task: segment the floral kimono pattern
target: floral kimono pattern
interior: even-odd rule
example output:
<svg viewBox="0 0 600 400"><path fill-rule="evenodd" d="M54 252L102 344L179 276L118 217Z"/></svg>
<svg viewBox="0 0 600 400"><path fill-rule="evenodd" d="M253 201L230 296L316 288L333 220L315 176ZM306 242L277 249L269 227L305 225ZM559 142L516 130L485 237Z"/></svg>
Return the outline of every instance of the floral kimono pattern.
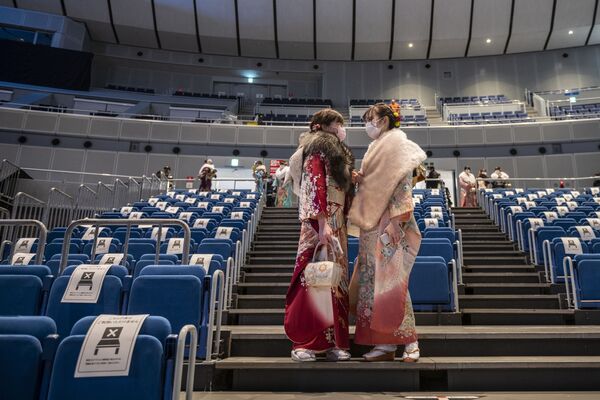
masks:
<svg viewBox="0 0 600 400"><path fill-rule="evenodd" d="M316 217L322 212L326 213L329 224L343 249L347 249L346 206L345 192L334 182L329 173L329 162L322 153L315 153L307 156L304 163L299 212L302 223L298 251L293 276L286 296L285 329L287 335L293 343L293 349L305 349L322 352L332 348L349 349L348 296L348 262L345 254L335 254L335 261L343 267L343 275L339 286L325 292L316 293L315 288L310 288L305 284L304 269L312 260L315 249L319 241L318 233L319 227Z"/></svg>
<svg viewBox="0 0 600 400"><path fill-rule="evenodd" d="M413 215L402 227L404 234L395 252L389 256L384 255L384 247L379 238L383 233L391 218L413 211L412 190L412 176L405 176L397 186L377 227L369 231L361 230L358 261L350 288L351 311L356 314L356 324L355 343L366 345L389 344L408 344L417 340L414 315L408 287L410 273L420 246L421 235Z"/></svg>
<svg viewBox="0 0 600 400"><path fill-rule="evenodd" d="M277 187L276 207L283 208L290 208L292 205L292 182L290 181L284 186L284 179L276 178L275 183Z"/></svg>

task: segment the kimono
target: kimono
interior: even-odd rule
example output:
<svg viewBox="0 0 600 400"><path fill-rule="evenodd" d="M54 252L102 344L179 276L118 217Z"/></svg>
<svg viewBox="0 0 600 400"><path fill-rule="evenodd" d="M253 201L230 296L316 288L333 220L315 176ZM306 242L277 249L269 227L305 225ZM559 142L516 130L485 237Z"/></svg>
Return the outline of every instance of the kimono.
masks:
<svg viewBox="0 0 600 400"><path fill-rule="evenodd" d="M413 214L403 226L404 235L398 248L393 255L386 257L383 252L384 247L380 239L391 218L413 211L412 190L412 177L407 175L397 185L377 228L367 231L361 230L358 261L352 280L352 298L356 299L356 324L355 343L366 345L389 344L407 344L417 341L417 334L415 326L415 319L408 287L409 278L421 241L421 235Z"/></svg>
<svg viewBox="0 0 600 400"><path fill-rule="evenodd" d="M263 193L264 189L264 179L266 178L267 172L266 167L263 165L259 165L254 169L253 174L256 183L255 192L259 193Z"/></svg>
<svg viewBox="0 0 600 400"><path fill-rule="evenodd" d="M299 217L301 221L301 230L298 250L292 279L286 296L285 331L288 337L293 343L293 348L312 350L319 353L334 348L349 350L348 294L348 261L345 252L347 248L347 235L346 218L350 197L348 190L336 182L332 176L332 158L322 151L320 152L309 152L304 159L299 202ZM341 280L337 287L317 291L307 286L304 276L304 270L312 260L319 241L319 224L317 218L320 213L325 213L333 234L339 241L345 253L335 252L333 259L343 270Z"/></svg>
<svg viewBox="0 0 600 400"><path fill-rule="evenodd" d="M350 309L356 318L356 329L354 342L362 345L397 344L408 344L417 341L414 315L409 290L409 279L421 242L421 235L413 214L414 206L412 198L413 169L420 165L426 158L424 151L415 143L407 139L406 135L399 128L384 132L378 139L372 142L362 161L363 178L360 184L349 214L350 221L360 228L359 253L350 285L349 293ZM409 216L406 222L401 223L401 239L396 247L385 247L380 239L391 219L400 215Z"/></svg>
<svg viewBox="0 0 600 400"><path fill-rule="evenodd" d="M277 192L276 207L283 208L290 208L292 205L292 185L291 180L287 179L289 170L289 167L286 167L278 169L275 174L275 185L277 188Z"/></svg>
<svg viewBox="0 0 600 400"><path fill-rule="evenodd" d="M473 174L464 171L459 175L460 199L460 207L476 207L477 203L476 190L477 182Z"/></svg>

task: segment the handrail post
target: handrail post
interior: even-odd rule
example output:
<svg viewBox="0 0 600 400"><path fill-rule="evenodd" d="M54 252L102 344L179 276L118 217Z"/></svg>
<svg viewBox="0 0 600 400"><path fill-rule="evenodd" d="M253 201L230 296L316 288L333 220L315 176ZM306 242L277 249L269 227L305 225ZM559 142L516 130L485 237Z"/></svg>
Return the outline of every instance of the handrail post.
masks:
<svg viewBox="0 0 600 400"><path fill-rule="evenodd" d="M0 221L0 226L34 226L38 228L38 242L36 254L36 264L43 264L44 249L46 244L47 234L47 229L45 225L41 222L37 220L27 219L4 219ZM12 259L15 250L14 245L9 258Z"/></svg>

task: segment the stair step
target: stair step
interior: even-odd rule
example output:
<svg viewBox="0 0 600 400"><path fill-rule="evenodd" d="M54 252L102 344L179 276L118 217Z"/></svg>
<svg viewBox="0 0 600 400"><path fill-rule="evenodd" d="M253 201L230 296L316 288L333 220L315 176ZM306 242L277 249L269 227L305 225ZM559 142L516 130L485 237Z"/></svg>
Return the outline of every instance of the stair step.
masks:
<svg viewBox="0 0 600 400"><path fill-rule="evenodd" d="M244 273L244 281L247 283L261 283L259 282L268 283L290 283L293 273L281 272L283 273Z"/></svg>
<svg viewBox="0 0 600 400"><path fill-rule="evenodd" d="M230 382L228 389L240 391L264 391L267 387L270 391L301 392L397 392L426 390L432 382L443 390L457 391L528 390L564 390L568 391L600 389L600 380L596 379L600 371L600 356L583 356L575 358L571 356L459 357L422 357L418 363L388 362L368 363L356 358L348 362L330 363L326 362L306 363L295 362L288 357L233 357L219 361L215 366L217 374L223 374L219 382ZM554 375L561 379L548 379ZM440 373L445 377L440 380Z"/></svg>
<svg viewBox="0 0 600 400"><path fill-rule="evenodd" d="M475 265L486 264L502 265L513 264L526 264L527 260L525 256L469 256L465 255L463 259L465 265L477 264Z"/></svg>
<svg viewBox="0 0 600 400"><path fill-rule="evenodd" d="M478 256L480 257L484 257L492 255L495 257L513 256L516 257L522 257L525 255L521 251L513 250L507 250L495 249L487 251L479 249L475 250L467 250L463 248L463 252L465 257L473 258Z"/></svg>
<svg viewBox="0 0 600 400"><path fill-rule="evenodd" d="M463 317L463 321L471 325L560 325L569 324L574 322L574 310L546 309L511 309L505 308L501 309L493 308L462 308Z"/></svg>
<svg viewBox="0 0 600 400"><path fill-rule="evenodd" d="M285 307L285 303L286 295L237 295L237 309L279 309Z"/></svg>
<svg viewBox="0 0 600 400"><path fill-rule="evenodd" d="M276 308L232 308L228 310L229 317L231 325L250 325L254 326L269 325L283 325L285 310L283 306ZM416 325L455 325L460 324L461 313L431 312L415 312Z"/></svg>
<svg viewBox="0 0 600 400"><path fill-rule="evenodd" d="M600 356L600 327L590 326L489 326L466 327L462 326L429 326L417 325L418 338L424 353L427 357L484 356L584 356ZM231 332L231 342L230 357L290 357L290 342L285 333L283 326L247 326L226 326L222 329ZM350 326L351 345L350 352L354 355L363 354L369 350L368 346L358 345L353 342L355 327Z"/></svg>
<svg viewBox="0 0 600 400"><path fill-rule="evenodd" d="M285 283L283 282L270 282L266 283L262 282L255 282L251 283L238 283L237 287L240 294L286 294L290 282Z"/></svg>
<svg viewBox="0 0 600 400"><path fill-rule="evenodd" d="M530 265L493 265L480 265L475 264L464 266L463 270L474 273L479 273L490 272L494 273L509 272L535 272L535 268Z"/></svg>
<svg viewBox="0 0 600 400"><path fill-rule="evenodd" d="M295 264L296 254L286 256L285 255L279 256L252 256L248 259L250 263L265 264Z"/></svg>
<svg viewBox="0 0 600 400"><path fill-rule="evenodd" d="M488 309L494 308L507 309L513 309L517 308L522 309L532 308L533 309L559 309L559 299L558 295L459 295L459 301L460 307L464 309L471 309L475 308Z"/></svg>
<svg viewBox="0 0 600 400"><path fill-rule="evenodd" d="M282 273L293 272L294 268L294 263L284 264L248 264L243 267L243 270L247 273Z"/></svg>
<svg viewBox="0 0 600 400"><path fill-rule="evenodd" d="M539 274L535 272L525 273L497 273L483 272L477 273L465 272L462 274L464 283L540 283L540 279Z"/></svg>
<svg viewBox="0 0 600 400"><path fill-rule="evenodd" d="M476 295L485 294L545 294L550 289L550 285L542 283L465 283L465 294L472 294Z"/></svg>

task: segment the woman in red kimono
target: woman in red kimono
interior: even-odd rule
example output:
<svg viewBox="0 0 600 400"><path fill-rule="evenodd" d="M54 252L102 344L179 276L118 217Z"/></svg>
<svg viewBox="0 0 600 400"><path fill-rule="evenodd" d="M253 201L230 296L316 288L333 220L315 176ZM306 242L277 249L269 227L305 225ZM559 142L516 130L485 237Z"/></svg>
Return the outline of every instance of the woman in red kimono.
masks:
<svg viewBox="0 0 600 400"><path fill-rule="evenodd" d="M354 160L350 150L343 142L345 138L344 121L340 113L330 109L317 112L313 117L311 123L311 132L303 136L297 153L301 151L301 156L291 158L291 172L293 181L299 185L299 216L302 224L298 251L293 276L286 296L285 330L287 335L293 343L292 357L294 361L316 361L316 354L326 353L327 360L334 361L349 360L348 286L348 260L344 252L336 251L333 261L342 266L343 271L340 283L329 290L313 290L305 283L304 270L312 260L317 244L333 244L337 238L342 249L347 249L347 237L346 218L353 192L352 175ZM294 161L300 165L293 165Z"/></svg>

